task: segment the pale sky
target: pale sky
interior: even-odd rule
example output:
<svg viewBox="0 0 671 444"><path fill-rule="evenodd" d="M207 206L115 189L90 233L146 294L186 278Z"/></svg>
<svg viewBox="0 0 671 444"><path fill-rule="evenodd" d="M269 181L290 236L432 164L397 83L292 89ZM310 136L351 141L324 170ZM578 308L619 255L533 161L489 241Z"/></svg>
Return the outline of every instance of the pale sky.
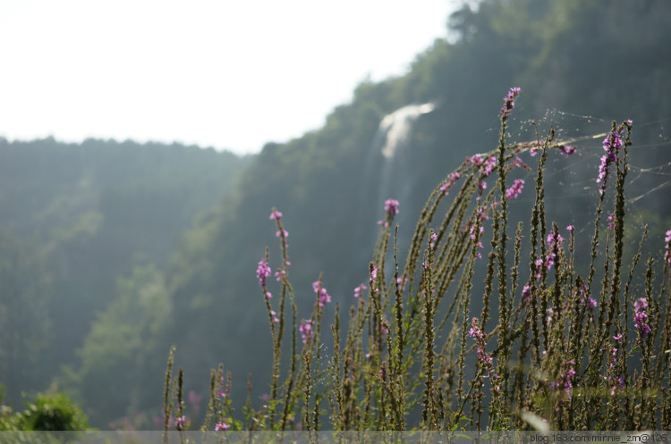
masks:
<svg viewBox="0 0 671 444"><path fill-rule="evenodd" d="M351 100L353 88L369 75L374 81L406 72L415 55L446 34L445 25L448 14L461 2L455 0L195 0L0 0L0 135L12 139L29 139L51 135L63 141L80 141L87 137L178 142L230 149L239 153L257 152L268 141L283 142L322 125L327 114L336 106Z"/></svg>

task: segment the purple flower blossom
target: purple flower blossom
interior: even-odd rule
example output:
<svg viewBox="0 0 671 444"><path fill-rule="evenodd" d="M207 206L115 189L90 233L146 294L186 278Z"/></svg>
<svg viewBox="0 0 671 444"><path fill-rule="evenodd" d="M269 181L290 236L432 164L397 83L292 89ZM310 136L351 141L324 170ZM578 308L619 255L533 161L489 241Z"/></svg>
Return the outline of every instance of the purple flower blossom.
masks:
<svg viewBox="0 0 671 444"><path fill-rule="evenodd" d="M363 294L363 293L367 288L367 286L365 284L361 283L361 284L354 288L354 298L360 298Z"/></svg>
<svg viewBox="0 0 671 444"><path fill-rule="evenodd" d="M277 282L280 282L287 277L287 273L286 270L277 270L274 274L275 278Z"/></svg>
<svg viewBox="0 0 671 444"><path fill-rule="evenodd" d="M313 334L313 321L311 320L303 320L300 325L299 328L299 332L300 332L303 344L305 344L312 338Z"/></svg>
<svg viewBox="0 0 671 444"><path fill-rule="evenodd" d="M576 148L574 146L570 145L562 145L558 147L562 153L568 156L569 156L575 153L576 152Z"/></svg>
<svg viewBox="0 0 671 444"><path fill-rule="evenodd" d="M278 211L280 210L273 209L270 214L269 219L272 220L279 221L283 216L282 212Z"/></svg>
<svg viewBox="0 0 671 444"><path fill-rule="evenodd" d="M480 167L478 166L481 166L483 164L484 160L481 154L475 154L471 156L468 159L472 165Z"/></svg>
<svg viewBox="0 0 671 444"><path fill-rule="evenodd" d="M531 287L529 283L527 283L523 286L522 291L522 299L524 303L529 303L531 299Z"/></svg>
<svg viewBox="0 0 671 444"><path fill-rule="evenodd" d="M615 342L620 343L622 342L623 338L622 332L617 334L612 337L612 338Z"/></svg>
<svg viewBox="0 0 671 444"><path fill-rule="evenodd" d="M546 238L546 241L550 249L554 247L555 243L558 243L557 248L558 246L558 249L562 248L564 240L563 236L560 235L562 234L556 233L549 233Z"/></svg>
<svg viewBox="0 0 671 444"><path fill-rule="evenodd" d="M371 264L370 271L370 280L371 282L375 282L377 279L377 275L378 271L377 267L373 264Z"/></svg>
<svg viewBox="0 0 671 444"><path fill-rule="evenodd" d="M588 309L593 310L598 306L598 301L594 298L589 295L587 285L583 283L578 289L578 300L584 304Z"/></svg>
<svg viewBox="0 0 671 444"><path fill-rule="evenodd" d="M331 302L331 296L328 292L322 285L321 281L317 280L312 283L313 290L317 296L319 308L323 308L326 304Z"/></svg>
<svg viewBox="0 0 671 444"><path fill-rule="evenodd" d="M597 307L598 303L594 298L590 296L587 300L587 307L591 310L595 309Z"/></svg>
<svg viewBox="0 0 671 444"><path fill-rule="evenodd" d="M569 400L572 396L573 383L573 379L576 375L576 372L574 368L575 364L575 360L571 360L567 362L567 368L565 373L563 377L563 381L562 387Z"/></svg>
<svg viewBox="0 0 671 444"><path fill-rule="evenodd" d="M617 369L618 347L613 346L610 351L609 356L608 375L605 379L609 381L610 387L610 395L614 396L617 390L624 388L624 377L621 375L617 375L618 371ZM621 339L621 335L617 335L620 337L620 341ZM617 340L616 340L616 342L621 342ZM614 339L617 337L613 337Z"/></svg>
<svg viewBox="0 0 671 444"><path fill-rule="evenodd" d="M478 189L481 191L483 191L487 189L487 182L483 180L478 183Z"/></svg>
<svg viewBox="0 0 671 444"><path fill-rule="evenodd" d="M256 271L257 278L260 286L265 287L266 285L266 279L270 276L272 272L270 267L268 263L265 259L261 259L258 263Z"/></svg>
<svg viewBox="0 0 671 444"><path fill-rule="evenodd" d="M395 199L387 199L384 204L384 209L387 215L391 218L393 218L399 211L399 201Z"/></svg>
<svg viewBox="0 0 671 444"><path fill-rule="evenodd" d="M488 177L493 171L496 166L497 162L497 158L495 156L491 156L485 159L481 154L475 154L469 157L468 156L468 161L474 166L479 168L479 170L483 177Z"/></svg>
<svg viewBox="0 0 671 444"><path fill-rule="evenodd" d="M486 352L486 338L484 333L479 326L477 318L473 316L470 329L468 331L468 336L476 341L476 356L478 360L488 372L491 381L493 392L500 392L500 379L493 365L493 356Z"/></svg>
<svg viewBox="0 0 671 444"><path fill-rule="evenodd" d="M611 131L602 142L603 149L606 153L600 157L599 173L596 182L602 185L601 186L598 192L602 195L605 190L609 165L617 160L617 152L623 145L621 137L618 131Z"/></svg>
<svg viewBox="0 0 671 444"><path fill-rule="evenodd" d="M278 317L277 318L277 313L273 310L271 310L270 313L272 320L273 323L279 323L280 321Z"/></svg>
<svg viewBox="0 0 671 444"><path fill-rule="evenodd" d="M503 100L503 104L500 113L501 118L506 119L513 109L515 104L515 100L519 95L522 89L518 87L511 87Z"/></svg>
<svg viewBox="0 0 671 444"><path fill-rule="evenodd" d="M265 295L265 298L269 300L272 299L272 293L270 291L266 291L264 297Z"/></svg>
<svg viewBox="0 0 671 444"><path fill-rule="evenodd" d="M484 334L480 328L478 324L478 319L475 317L473 317L470 329L468 331L468 336L473 339L480 340L484 339Z"/></svg>
<svg viewBox="0 0 671 444"><path fill-rule="evenodd" d="M623 145L621 137L618 131L612 131L603 139L602 144L604 150L608 153L612 152L614 150L619 150Z"/></svg>
<svg viewBox="0 0 671 444"><path fill-rule="evenodd" d="M215 431L226 431L230 429L230 425L228 423L224 422L217 422L215 425Z"/></svg>
<svg viewBox="0 0 671 444"><path fill-rule="evenodd" d="M570 224L566 227L567 232L573 233L575 229L574 225Z"/></svg>
<svg viewBox="0 0 671 444"><path fill-rule="evenodd" d="M497 160L495 156L490 156L484 163L481 168L482 175L486 177L488 177L493 171L497 164Z"/></svg>
<svg viewBox="0 0 671 444"><path fill-rule="evenodd" d="M461 174L457 171L454 172L448 175L448 177L445 182L442 183L440 187L440 191L447 195L448 191L461 176Z"/></svg>
<svg viewBox="0 0 671 444"><path fill-rule="evenodd" d="M187 420L186 416L183 415L176 418L176 426L177 430L181 431L182 429L183 431L186 426L187 422Z"/></svg>
<svg viewBox="0 0 671 444"><path fill-rule="evenodd" d="M564 238L557 232L553 232L547 234L546 242L548 246L548 252L546 256L544 264L547 270L552 269L557 258L554 252L556 246L557 251L561 250L563 247Z"/></svg>
<svg viewBox="0 0 671 444"><path fill-rule="evenodd" d="M608 215L607 220L607 228L612 231L615 229L616 223L616 217L614 213L612 213Z"/></svg>
<svg viewBox="0 0 671 444"><path fill-rule="evenodd" d="M537 258L534 262L535 274L535 279L539 281L542 277L542 272L541 270L545 261L541 258Z"/></svg>
<svg viewBox="0 0 671 444"><path fill-rule="evenodd" d="M281 230L276 231L276 237L281 238L287 238L289 235L288 231L284 229L279 229Z"/></svg>
<svg viewBox="0 0 671 444"><path fill-rule="evenodd" d="M517 198L521 193L523 189L525 182L523 179L515 179L513 183L505 192L505 199L510 200Z"/></svg>
<svg viewBox="0 0 671 444"><path fill-rule="evenodd" d="M665 236L665 253L664 258L667 264L667 265L671 266L671 229L670 229L666 231Z"/></svg>
<svg viewBox="0 0 671 444"><path fill-rule="evenodd" d="M567 399L570 400L572 396L573 384L573 380L576 375L576 372L574 368L575 364L575 360L571 360L564 363L564 373L560 375L558 379L550 384L550 387L554 389L558 389L562 390Z"/></svg>
<svg viewBox="0 0 671 444"><path fill-rule="evenodd" d="M429 240L429 246L431 250L435 249L438 238L438 234L435 232L431 232Z"/></svg>
<svg viewBox="0 0 671 444"><path fill-rule="evenodd" d="M474 222L469 225L469 236L472 241L477 241L476 245L479 250L485 248L480 240L484 231L483 223L489 218L486 207L482 206L477 209L476 214L477 218L477 222ZM477 253L477 257L479 258L483 257L479 251Z"/></svg>
<svg viewBox="0 0 671 444"><path fill-rule="evenodd" d="M641 337L646 338L650 334L652 330L648 322L648 315L647 310L648 306L648 302L646 298L638 298L634 303L634 327L638 330Z"/></svg>

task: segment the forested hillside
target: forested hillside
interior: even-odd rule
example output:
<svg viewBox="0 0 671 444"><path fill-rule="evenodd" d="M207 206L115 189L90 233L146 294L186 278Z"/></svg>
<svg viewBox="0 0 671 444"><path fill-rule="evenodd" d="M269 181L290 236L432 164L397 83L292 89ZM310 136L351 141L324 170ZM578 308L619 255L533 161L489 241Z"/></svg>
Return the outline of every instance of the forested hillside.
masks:
<svg viewBox="0 0 671 444"><path fill-rule="evenodd" d="M87 148L63 147L51 158L24 154L11 169L1 160L2 224L30 240L46 267L54 277L44 284L50 289L42 294L33 281L25 293L54 318L50 326L56 332L69 322L65 349L71 351L85 330L89 332L76 359L48 361L72 364L55 380L77 397L95 424L104 425L125 416L137 427L150 426L161 405L161 374L170 344L178 348L176 365L185 369L193 403L203 411L210 369L221 362L234 376L233 398L245 400L248 373L254 383L251 400L255 403L268 390L270 342L263 298L253 273L266 245L275 245L274 228L268 216L274 206L283 212L291 252L292 278L299 301L309 308L313 295L310 284L321 275L335 301L348 308L354 287L367 279L368 263L386 198L399 198L400 247L405 247L423 201L434 186L471 154L492 150L497 145L497 113L502 92L514 84L524 89L509 127L515 139L529 140L555 125L561 138L579 138L609 130L611 120L634 119L636 144L631 153L632 183L628 191L629 230L637 230L644 215L653 237L662 238L662 229L671 223L671 205L668 197L671 154L666 126L671 122L671 3L664 0L617 1L484 0L477 9L465 7L449 18L449 39L438 40L417 57L407 74L380 82L364 82L356 88L351 102L335 108L321 128L285 144L269 144L249 162L232 193L230 178L246 161L208 151L197 157L190 149L122 146L104 147L115 169L86 157ZM548 218L574 224L578 231L589 230L602 138L576 141L576 155L552 158L547 186ZM408 104L435 103L435 110L417 118L407 140L390 159L383 156L378 128L384 116ZM19 179L33 168L53 168L54 163L62 164L62 178L39 184L52 173L42 171L25 184ZM78 253L87 248L104 256L113 266L101 274L101 264ZM196 213L211 205L213 209L178 241ZM40 142L24 146L3 144L1 152L39 150ZM79 321L104 308L90 330ZM76 177L67 171L80 161ZM41 363L42 356L30 353L27 357ZM159 207L147 214L149 200ZM271 260L277 259L277 249L271 249Z"/></svg>
<svg viewBox="0 0 671 444"><path fill-rule="evenodd" d="M202 214L232 190L235 176L249 161L229 153L184 146L88 140L79 145L59 143L51 138L29 142L10 142L0 139L0 208L2 289L0 293L0 382L7 386L8 401L16 404L22 393L46 389L61 372L61 366L78 366L77 349L81 347L94 319L123 293L123 284L117 285L118 279L130 276L136 267L160 267L168 263L184 232Z"/></svg>

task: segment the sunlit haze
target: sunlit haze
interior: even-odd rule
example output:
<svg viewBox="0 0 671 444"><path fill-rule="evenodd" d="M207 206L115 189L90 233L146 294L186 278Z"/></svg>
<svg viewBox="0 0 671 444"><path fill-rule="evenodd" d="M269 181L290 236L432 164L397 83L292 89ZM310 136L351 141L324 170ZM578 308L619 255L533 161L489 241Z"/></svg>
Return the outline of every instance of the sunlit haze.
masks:
<svg viewBox="0 0 671 444"><path fill-rule="evenodd" d="M30 139L52 135L60 140L79 141L87 137L178 142L230 149L238 153L256 152L268 141L285 141L320 126L333 107L350 100L354 86L369 76L373 81L404 73L416 55L444 35L447 16L460 2L456 0L390 1L379 0L324 2L307 0L185 1L147 0L103 2L86 0L42 1L5 1L0 4L0 52L4 66L0 72L0 135L12 139Z"/></svg>

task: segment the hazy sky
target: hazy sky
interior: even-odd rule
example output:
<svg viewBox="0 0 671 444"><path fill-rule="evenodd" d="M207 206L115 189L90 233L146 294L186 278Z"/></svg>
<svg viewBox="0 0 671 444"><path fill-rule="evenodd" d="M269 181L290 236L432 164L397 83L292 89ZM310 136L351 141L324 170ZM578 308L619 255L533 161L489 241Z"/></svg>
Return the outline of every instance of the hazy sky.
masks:
<svg viewBox="0 0 671 444"><path fill-rule="evenodd" d="M10 138L27 139L52 135L61 140L77 141L87 137L185 142L245 152L258 151L266 141L284 141L320 126L333 106L349 101L354 87L368 75L375 80L404 72L416 54L430 45L436 37L444 37L446 18L459 0L208 0L123 0L105 1L83 0L1 0L0 5L0 135Z"/></svg>

